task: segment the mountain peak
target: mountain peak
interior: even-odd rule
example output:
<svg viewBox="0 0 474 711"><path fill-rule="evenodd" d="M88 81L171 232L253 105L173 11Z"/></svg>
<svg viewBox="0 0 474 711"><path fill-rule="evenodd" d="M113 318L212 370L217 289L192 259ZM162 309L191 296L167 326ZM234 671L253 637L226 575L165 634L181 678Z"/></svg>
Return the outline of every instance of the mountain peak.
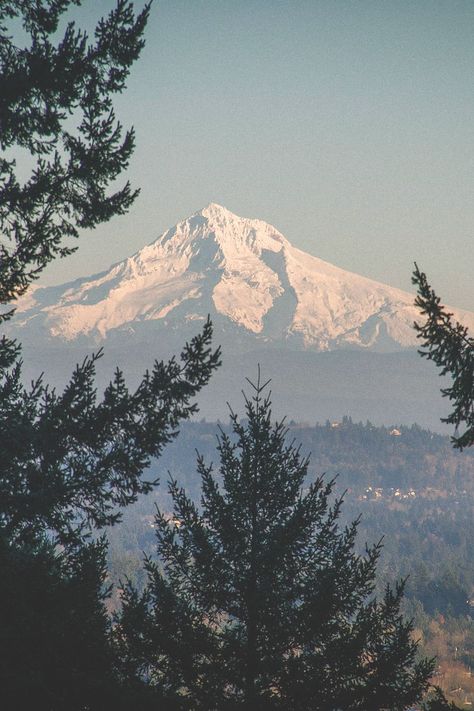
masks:
<svg viewBox="0 0 474 711"><path fill-rule="evenodd" d="M228 216L237 217L224 206L214 202L211 202L200 211L197 213L207 217L214 216L212 217L221 216Z"/></svg>
<svg viewBox="0 0 474 711"><path fill-rule="evenodd" d="M243 334L263 344L271 342L296 348L327 350L354 348L393 350L418 345L412 325L418 315L412 295L341 269L296 248L273 226L261 220L240 217L218 203L212 203L180 222L131 257L115 265L109 271L58 287L32 290L18 303L16 325L21 328L27 325L31 333L47 333L50 337L71 341L80 337L90 337L99 341L111 334L126 338L131 329L155 338L158 327L180 329L211 314L214 322L223 325L221 336L232 333L239 338ZM459 320L470 326L474 321L474 315L460 313Z"/></svg>

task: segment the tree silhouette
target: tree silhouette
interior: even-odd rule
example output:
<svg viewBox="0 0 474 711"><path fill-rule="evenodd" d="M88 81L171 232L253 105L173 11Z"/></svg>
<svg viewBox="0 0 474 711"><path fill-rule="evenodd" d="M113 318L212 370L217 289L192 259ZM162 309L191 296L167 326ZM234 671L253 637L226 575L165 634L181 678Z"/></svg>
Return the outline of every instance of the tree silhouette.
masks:
<svg viewBox="0 0 474 711"><path fill-rule="evenodd" d="M415 330L422 341L422 348L419 353L436 364L440 369L440 375L450 375L452 380L451 386L441 389L441 394L453 403L453 412L441 421L454 425L456 434L452 438L453 446L461 450L474 444L474 339L469 334L467 328L452 318L452 314L447 312L441 301L429 284L426 276L416 265L411 281L417 286L418 291L415 303L426 318L423 324L414 323ZM460 435L457 430L464 425L464 430Z"/></svg>
<svg viewBox="0 0 474 711"><path fill-rule="evenodd" d="M427 700L423 705L424 711L455 711L459 708L452 702L448 702L445 696L442 691L439 687L434 687L434 689L430 696Z"/></svg>
<svg viewBox="0 0 474 711"><path fill-rule="evenodd" d="M399 614L404 582L387 591L380 602L373 595L379 544L368 548L362 557L354 552L358 521L342 529L338 523L342 500L331 501L332 483L320 479L306 484L308 461L288 439L284 423L272 424L270 400L258 379L251 399L246 399L245 418L242 423L232 411L233 436L221 433L218 439L219 476L198 456L198 472L202 485L201 506L193 502L172 478L169 488L174 508L171 518L158 510L156 517L158 561L147 559L148 585L140 595L130 583L124 591L124 604L115 633L122 662L122 674L129 683L151 688L173 708L208 711L231 709L357 710L405 709L420 699L427 686L433 663L428 660L416 661L417 645L411 638L412 625Z"/></svg>
<svg viewBox="0 0 474 711"><path fill-rule="evenodd" d="M4 336L0 341L0 694L5 708L36 708L51 711L120 708L126 699L117 682L109 640L110 622L105 609L105 539L92 540L92 532L120 519L120 510L154 485L141 479L149 463L177 433L178 423L196 411L195 397L219 363L219 350L212 351L210 322L184 347L180 358L156 363L131 393L119 369L101 399L94 388L95 365L100 352L79 364L62 394L49 388L41 377L29 387L22 383L20 345ZM125 132L114 114L113 97L123 91L130 69L142 50L150 4L136 15L132 2L118 0L115 8L97 23L92 39L70 22L61 30L62 15L81 0L6 0L0 3L0 294L0 324L13 315L15 303L51 260L72 253L71 241L84 228L93 228L127 211L138 193L127 183L117 189L114 184L128 164L134 148L133 128ZM25 156L18 168L17 155Z"/></svg>
<svg viewBox="0 0 474 711"><path fill-rule="evenodd" d="M119 0L115 9L99 21L91 42L85 32L68 23L60 39L55 38L61 17L70 5L80 5L80 0L8 0L0 5L0 203L0 304L8 304L18 298L53 258L70 254L74 247L64 244L64 238L77 237L79 228L91 228L128 209L138 194L127 182L122 188L109 192L110 186L127 166L134 147L134 129L125 132L115 117L112 100L114 95L123 91L131 66L137 59L144 45L143 33L149 16L149 4L136 16L131 2ZM23 182L18 176L14 149L26 152L29 157L30 175ZM23 45L13 43L11 24L13 19L20 23L28 41Z"/></svg>

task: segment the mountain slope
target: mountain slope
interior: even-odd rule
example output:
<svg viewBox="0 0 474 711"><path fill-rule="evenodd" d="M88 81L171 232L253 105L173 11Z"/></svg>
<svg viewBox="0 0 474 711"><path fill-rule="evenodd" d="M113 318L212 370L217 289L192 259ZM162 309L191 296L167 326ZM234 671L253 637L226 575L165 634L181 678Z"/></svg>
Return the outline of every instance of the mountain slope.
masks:
<svg viewBox="0 0 474 711"><path fill-rule="evenodd" d="M288 346L294 349L322 351L353 348L381 351L394 351L416 346L412 325L417 315L411 294L343 270L296 248L272 226L260 220L240 218L218 204L211 205L176 225L131 257L114 265L106 272L57 287L31 289L18 303L17 316L11 324L15 335L50 341L99 343L107 339L129 339L132 332L145 342L161 331L184 331L210 314L216 325L217 337L243 344ZM474 326L474 315L456 310L454 314L469 326Z"/></svg>

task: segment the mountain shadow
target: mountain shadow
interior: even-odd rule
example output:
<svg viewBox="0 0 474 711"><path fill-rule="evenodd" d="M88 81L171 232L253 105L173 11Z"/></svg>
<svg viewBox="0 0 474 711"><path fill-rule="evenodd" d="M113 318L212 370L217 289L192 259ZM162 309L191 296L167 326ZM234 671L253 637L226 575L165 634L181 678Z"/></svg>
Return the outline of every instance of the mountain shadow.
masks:
<svg viewBox="0 0 474 711"><path fill-rule="evenodd" d="M272 307L263 318L263 324L262 335L270 340L285 341L289 334L291 326L293 322L298 302L296 293L288 278L285 258L283 250L276 252L269 250L262 250L261 258L264 263L277 274L281 285L283 289L283 293L275 299Z"/></svg>

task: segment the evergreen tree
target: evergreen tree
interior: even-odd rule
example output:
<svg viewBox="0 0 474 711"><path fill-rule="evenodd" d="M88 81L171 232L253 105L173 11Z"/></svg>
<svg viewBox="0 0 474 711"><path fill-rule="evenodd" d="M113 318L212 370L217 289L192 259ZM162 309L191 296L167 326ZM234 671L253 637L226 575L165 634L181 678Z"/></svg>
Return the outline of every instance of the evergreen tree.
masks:
<svg viewBox="0 0 474 711"><path fill-rule="evenodd" d="M221 433L218 439L219 476L199 456L198 471L202 484L202 504L199 508L172 479L169 486L174 508L172 518L159 511L156 516L159 562L147 559L148 584L141 595L129 584L124 591L124 604L115 632L125 680L155 691L171 708L207 711L291 709L295 711L407 709L423 696L432 668L431 660L416 661L417 645L411 638L412 625L399 614L404 584L386 590L383 599L377 602L373 594L380 545L371 546L362 557L354 552L358 520L343 528L338 526L342 500L331 502L332 484L320 478L306 486L308 461L287 438L284 423L272 424L270 401L258 379L252 399L246 399L246 419L242 422L231 412L233 436Z"/></svg>
<svg viewBox="0 0 474 711"><path fill-rule="evenodd" d="M47 711L102 711L134 708L139 699L134 691L128 698L116 677L113 650L109 644L110 619L106 609L108 590L104 589L106 540L93 544L90 540L91 532L120 521L121 509L152 489L156 482L141 478L153 457L159 457L164 446L176 436L178 424L198 409L192 401L219 362L219 352L210 349L211 325L207 322L202 333L185 346L181 361L156 362L151 373L147 373L136 390L130 393L119 370L100 401L94 386L95 355L79 365L63 393L52 392L39 380L29 389L22 384L20 364L4 371L0 386L0 434L2 445L0 467L0 696L9 709L38 708Z"/></svg>
<svg viewBox="0 0 474 711"><path fill-rule="evenodd" d="M7 308L0 316L0 323L12 315L15 301L53 258L70 254L73 249L63 239L78 236L80 228L91 228L127 211L138 193L127 182L120 190L109 190L128 164L134 145L133 129L124 133L113 112L113 96L123 91L130 69L142 51L150 4L136 15L132 2L118 0L115 8L98 22L92 40L70 21L60 35L60 22L66 10L81 0L8 0L0 4L0 304ZM0 433L2 441L0 464L0 534L12 542L30 542L48 530L63 544L91 526L101 527L118 519L117 507L133 502L139 493L150 491L151 484L140 480L151 456L158 456L166 443L175 435L178 422L190 416L196 407L191 401L216 367L220 356L210 350L211 326L207 323L201 335L185 346L181 361L157 362L133 393L129 392L119 370L100 401L94 387L95 363L100 353L80 364L61 395L48 388L41 378L29 388L24 386L21 375L20 345L4 336L0 341ZM30 155L30 176L20 181L15 159L15 149ZM15 45L13 27L22 40Z"/></svg>
<svg viewBox="0 0 474 711"><path fill-rule="evenodd" d="M441 394L453 403L453 412L441 421L455 425L456 433L452 440L455 448L461 449L474 445L474 338L469 335L467 328L452 318L452 314L447 312L439 298L429 284L426 275L415 265L412 281L418 288L415 304L426 318L423 324L414 323L415 328L422 343L419 353L436 364L440 369L440 375L450 375L452 380L451 386L441 389ZM458 435L459 427L464 427L464 431Z"/></svg>
<svg viewBox="0 0 474 711"><path fill-rule="evenodd" d="M120 508L134 502L140 493L148 493L155 483L141 478L152 457L159 457L164 446L176 436L179 422L190 417L197 409L194 398L219 363L219 352L210 348L212 325L207 321L202 332L185 345L180 361L156 362L151 372L146 374L136 390L129 392L120 369L106 390L102 399L98 399L94 383L96 355L77 366L70 382L61 394L47 388L40 379L30 387L23 386L19 362L0 372L0 434L2 445L0 461L0 534L13 542L30 544L47 533L63 546L76 545L91 528L102 528L119 520Z"/></svg>
<svg viewBox="0 0 474 711"><path fill-rule="evenodd" d="M423 705L423 711L455 711L459 708L452 702L448 702L445 696L442 691L439 687L435 687L429 698L427 700Z"/></svg>
<svg viewBox="0 0 474 711"><path fill-rule="evenodd" d="M36 543L34 548L7 545L4 538L0 538L0 567L2 575L0 591L0 690L3 710L9 711L28 709L82 711L86 709L113 709L113 701L118 695L118 687L113 674L113 659L108 641L109 621L104 604L106 595L105 580L105 541L83 545L72 555L60 555L49 542Z"/></svg>
<svg viewBox="0 0 474 711"><path fill-rule="evenodd" d="M130 69L144 46L144 31L149 14L149 4L136 16L131 2L118 0L116 8L98 22L92 40L70 21L60 37L56 36L62 15L72 5L80 5L82 0L2 0L0 7L0 304L11 304L55 257L70 254L74 248L64 244L64 238L77 237L79 228L92 228L127 210L138 194L128 183L118 190L109 192L109 188L127 166L134 147L134 129L125 132L115 117L112 100L114 95L123 91ZM19 178L14 151L19 149L30 156L31 173L24 181ZM27 41L15 44L12 20L16 22L16 34ZM20 23L24 34L17 32Z"/></svg>
<svg viewBox="0 0 474 711"><path fill-rule="evenodd" d="M95 364L100 352L79 365L62 394L51 390L40 378L28 388L21 379L20 345L4 336L0 341L0 694L2 709L36 708L52 711L120 708L127 701L117 685L109 639L110 624L105 607L105 539L92 543L91 532L118 521L121 509L153 486L141 478L152 457L159 456L166 443L176 435L178 423L195 412L194 398L219 363L219 352L210 349L211 325L207 322L201 334L184 347L181 359L155 363L134 392L129 391L119 370L101 400L94 386ZM0 324L14 313L14 303L51 260L74 251L68 239L78 237L80 228L93 228L128 210L138 193L127 182L117 190L115 183L129 162L134 146L134 129L124 132L113 111L113 96L123 91L130 70L142 50L150 4L136 15L132 2L118 0L115 8L97 23L92 39L70 21L62 31L60 22L67 9L81 4L80 0L5 0L0 3L0 308ZM26 157L18 171L15 158L20 152Z"/></svg>

